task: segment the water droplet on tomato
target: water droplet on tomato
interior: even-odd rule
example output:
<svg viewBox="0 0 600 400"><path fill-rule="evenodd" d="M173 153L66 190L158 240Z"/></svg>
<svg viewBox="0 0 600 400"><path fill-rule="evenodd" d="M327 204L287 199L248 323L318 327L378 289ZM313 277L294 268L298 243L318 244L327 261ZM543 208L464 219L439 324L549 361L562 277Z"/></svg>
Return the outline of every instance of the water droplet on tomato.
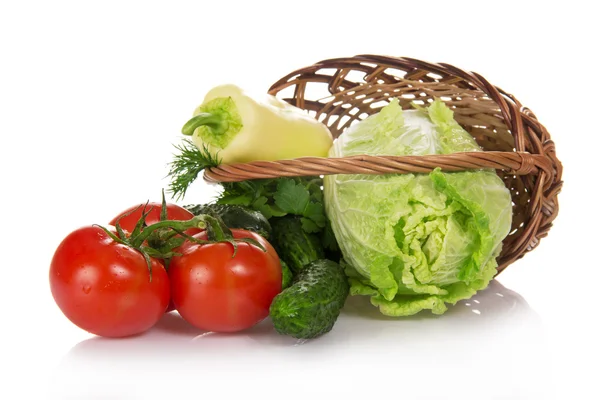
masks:
<svg viewBox="0 0 600 400"><path fill-rule="evenodd" d="M82 289L85 294L89 294L91 290L91 286L89 285L84 285Z"/></svg>

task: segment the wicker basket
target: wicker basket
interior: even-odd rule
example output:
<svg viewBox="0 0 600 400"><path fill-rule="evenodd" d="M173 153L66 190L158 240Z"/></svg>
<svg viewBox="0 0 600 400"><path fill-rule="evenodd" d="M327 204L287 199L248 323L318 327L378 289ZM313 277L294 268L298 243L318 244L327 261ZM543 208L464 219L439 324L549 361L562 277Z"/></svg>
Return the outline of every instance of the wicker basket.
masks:
<svg viewBox="0 0 600 400"><path fill-rule="evenodd" d="M335 138L353 123L375 113L392 98L398 98L403 108L411 108L411 102L426 104L439 97L454 110L455 118L476 140L485 151L480 152L422 156L356 156L344 158L323 158L309 157L290 160L224 165L205 171L204 179L211 182L236 181L287 176L308 176L351 173L372 174L397 173L427 173L438 167L446 171L458 171L470 169L494 168L511 191L513 203L513 225L510 233L504 241L503 250L498 259L499 272L537 246L541 238L546 236L558 212L557 195L561 188L562 166L555 153L555 147L546 129L529 109L522 106L514 96L494 86L477 73L464 71L448 64L436 64L409 58L371 55L362 55L353 57L326 60L293 72L279 80L270 88L269 93L283 98L290 103L306 110L329 127Z"/></svg>

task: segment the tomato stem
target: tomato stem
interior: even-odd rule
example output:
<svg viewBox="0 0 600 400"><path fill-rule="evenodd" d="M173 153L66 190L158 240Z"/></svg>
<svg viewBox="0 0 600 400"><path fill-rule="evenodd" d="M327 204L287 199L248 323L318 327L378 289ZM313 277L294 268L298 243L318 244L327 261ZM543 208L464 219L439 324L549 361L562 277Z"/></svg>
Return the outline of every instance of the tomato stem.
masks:
<svg viewBox="0 0 600 400"><path fill-rule="evenodd" d="M197 228L206 229L208 240L212 242L221 242L233 240L233 235L230 229L219 219L207 214L202 214L187 220L163 220L146 227L139 234L131 236L130 244L134 247L139 247L157 231L169 229L175 232L182 232L191 228ZM165 234L164 238L170 238L175 235L169 234Z"/></svg>
<svg viewBox="0 0 600 400"><path fill-rule="evenodd" d="M184 231L191 228L206 228L206 224L202 215L200 215L188 220L168 220L160 221L144 228L142 232L131 239L131 243L133 247L139 247L151 236L153 232L162 229L172 229L178 231Z"/></svg>
<svg viewBox="0 0 600 400"><path fill-rule="evenodd" d="M218 242L227 241L233 239L233 235L231 231L223 222L223 221L212 216L205 214L201 214L206 222L207 237L209 241L214 241Z"/></svg>
<svg viewBox="0 0 600 400"><path fill-rule="evenodd" d="M151 210L146 211L146 203L141 216L132 233L128 236L119 224L120 217L115 223L116 235L105 228L101 227L114 241L131 247L139 251L144 257L147 263L151 281L152 274L151 258L163 259L166 268L171 258L180 254L173 251L187 241L203 244L223 242L231 243L234 249L232 257L236 256L238 242L243 242L260 248L264 252L268 251L257 241L250 238L234 238L233 233L219 217L206 214L197 215L188 220L167 220L166 205L163 191L163 197L161 210L160 221L147 226L145 221ZM192 228L206 229L207 240L198 239L185 233L185 231Z"/></svg>

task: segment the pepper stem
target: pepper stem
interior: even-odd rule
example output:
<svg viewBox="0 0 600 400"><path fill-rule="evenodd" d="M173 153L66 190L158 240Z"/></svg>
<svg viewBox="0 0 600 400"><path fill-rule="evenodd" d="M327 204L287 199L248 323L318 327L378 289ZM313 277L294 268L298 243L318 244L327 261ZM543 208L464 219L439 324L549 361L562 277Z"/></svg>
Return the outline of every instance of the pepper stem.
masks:
<svg viewBox="0 0 600 400"><path fill-rule="evenodd" d="M182 128L182 133L187 136L191 136L198 127L202 126L206 126L210 128L216 134L221 134L227 131L229 127L228 121L221 116L221 115L203 112L195 116L188 120Z"/></svg>

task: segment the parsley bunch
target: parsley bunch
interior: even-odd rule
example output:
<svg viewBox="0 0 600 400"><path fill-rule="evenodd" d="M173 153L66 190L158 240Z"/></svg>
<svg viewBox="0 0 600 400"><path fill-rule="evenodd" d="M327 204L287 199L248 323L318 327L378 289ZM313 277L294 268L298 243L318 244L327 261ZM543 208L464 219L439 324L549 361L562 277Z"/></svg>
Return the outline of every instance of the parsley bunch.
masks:
<svg viewBox="0 0 600 400"><path fill-rule="evenodd" d="M244 181L240 182L222 183L223 191L216 203L223 204L233 204L245 206L261 212L267 219L289 215L295 215L300 218L303 230L307 233L320 234L325 247L333 251L338 249L336 241L326 216L323 204L322 179L318 177L293 177L289 178L282 178Z"/></svg>

